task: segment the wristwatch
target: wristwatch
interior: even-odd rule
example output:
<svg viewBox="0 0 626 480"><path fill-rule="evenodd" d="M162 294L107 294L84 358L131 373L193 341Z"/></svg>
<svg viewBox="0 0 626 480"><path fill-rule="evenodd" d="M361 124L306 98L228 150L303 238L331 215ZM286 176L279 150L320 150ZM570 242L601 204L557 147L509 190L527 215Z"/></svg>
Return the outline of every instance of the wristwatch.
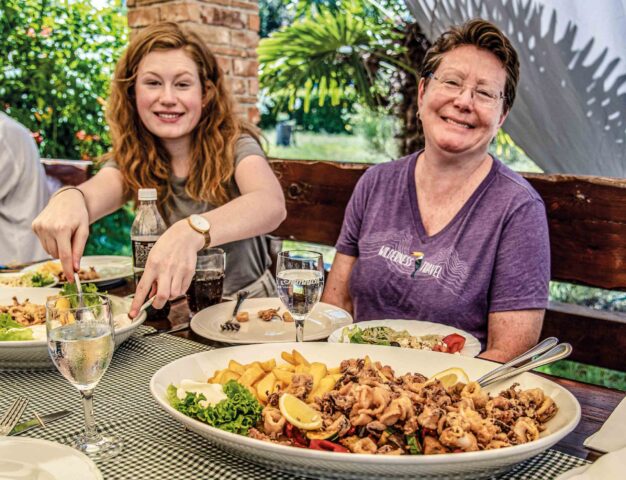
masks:
<svg viewBox="0 0 626 480"><path fill-rule="evenodd" d="M191 214L187 219L189 226L194 230L204 236L205 242L202 248L206 248L210 246L211 239L210 232L211 225L209 221L204 217L200 215L196 214Z"/></svg>

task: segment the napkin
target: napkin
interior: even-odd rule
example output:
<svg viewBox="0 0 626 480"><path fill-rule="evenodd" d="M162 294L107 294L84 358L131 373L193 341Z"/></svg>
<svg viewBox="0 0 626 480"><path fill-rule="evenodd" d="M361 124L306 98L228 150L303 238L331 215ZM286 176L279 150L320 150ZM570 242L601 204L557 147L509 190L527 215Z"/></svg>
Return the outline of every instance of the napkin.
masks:
<svg viewBox="0 0 626 480"><path fill-rule="evenodd" d="M624 467L626 464L626 447L620 449L604 455L591 464L575 468L564 473L558 476L556 480L620 480L624 478Z"/></svg>
<svg viewBox="0 0 626 480"><path fill-rule="evenodd" d="M588 437L583 443L584 446L601 452L611 452L626 447L626 397L618 405L600 429L600 430Z"/></svg>

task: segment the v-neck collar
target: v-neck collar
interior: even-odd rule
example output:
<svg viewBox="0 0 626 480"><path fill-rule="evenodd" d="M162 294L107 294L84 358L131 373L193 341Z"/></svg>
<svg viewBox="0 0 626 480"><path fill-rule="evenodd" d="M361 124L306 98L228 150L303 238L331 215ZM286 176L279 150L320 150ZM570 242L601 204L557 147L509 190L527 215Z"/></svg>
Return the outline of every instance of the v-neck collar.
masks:
<svg viewBox="0 0 626 480"><path fill-rule="evenodd" d="M414 225L422 242L427 243L446 233L458 220L464 216L469 208L474 204L476 200L488 186L494 177L498 167L498 161L493 155L489 154L492 159L492 164L489 172L462 207L450 221L439 231L433 235L429 236L426 231L421 218L417 196L415 177L415 170L418 156L425 150L422 149L414 154L408 163L408 169L407 173L408 181L408 193Z"/></svg>

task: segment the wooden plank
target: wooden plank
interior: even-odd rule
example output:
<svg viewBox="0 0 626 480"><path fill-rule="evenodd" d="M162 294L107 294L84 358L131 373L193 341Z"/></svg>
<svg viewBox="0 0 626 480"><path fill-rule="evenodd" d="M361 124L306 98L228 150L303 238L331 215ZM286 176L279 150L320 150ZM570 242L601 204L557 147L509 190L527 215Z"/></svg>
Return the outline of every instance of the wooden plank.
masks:
<svg viewBox="0 0 626 480"><path fill-rule="evenodd" d="M542 197L546 205L550 231L553 279L609 289L626 290L626 180L583 176L530 174L524 175Z"/></svg>
<svg viewBox="0 0 626 480"><path fill-rule="evenodd" d="M47 176L54 178L62 185L71 185L75 186L81 184L89 178L89 169L92 165L92 161L50 159L45 158L41 160Z"/></svg>
<svg viewBox="0 0 626 480"><path fill-rule="evenodd" d="M572 344L573 351L569 359L583 363L626 372L626 313L601 311L582 306L557 302L551 302L546 314L541 335L542 338L553 336L557 337L560 341Z"/></svg>
<svg viewBox="0 0 626 480"><path fill-rule="evenodd" d="M359 178L369 166L365 164L339 163L322 161L280 160L271 158L270 163L282 186L285 194L288 213L287 218L273 234L280 237L329 245L334 245L339 235L346 205Z"/></svg>

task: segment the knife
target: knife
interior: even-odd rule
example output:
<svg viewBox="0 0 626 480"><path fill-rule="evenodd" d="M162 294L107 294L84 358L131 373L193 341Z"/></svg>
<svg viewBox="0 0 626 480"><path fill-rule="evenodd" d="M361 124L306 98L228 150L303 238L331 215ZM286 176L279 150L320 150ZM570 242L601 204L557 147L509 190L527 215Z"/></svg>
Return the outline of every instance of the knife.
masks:
<svg viewBox="0 0 626 480"><path fill-rule="evenodd" d="M165 333L171 334L176 332L183 331L189 328L190 326L190 322L185 322L170 328L161 329L153 331L143 335L145 337L153 336Z"/></svg>
<svg viewBox="0 0 626 480"><path fill-rule="evenodd" d="M67 410L57 412L40 416L39 415L39 419L36 417L27 421L19 423L13 429L8 435L18 435L30 429L38 426L42 426L42 421L44 425L45 425L65 417L71 414L71 411Z"/></svg>

